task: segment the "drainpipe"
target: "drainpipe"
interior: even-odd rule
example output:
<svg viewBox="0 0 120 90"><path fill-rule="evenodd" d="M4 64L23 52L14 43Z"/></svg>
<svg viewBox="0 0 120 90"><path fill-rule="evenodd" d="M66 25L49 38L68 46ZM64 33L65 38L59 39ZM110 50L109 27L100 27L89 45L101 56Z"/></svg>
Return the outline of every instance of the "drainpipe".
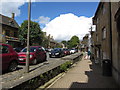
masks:
<svg viewBox="0 0 120 90"><path fill-rule="evenodd" d="M109 22L110 28L109 26L110 30L110 54L111 64L112 66L112 17L111 13L112 15L111 8L111 0L109 0L109 16L110 24Z"/></svg>

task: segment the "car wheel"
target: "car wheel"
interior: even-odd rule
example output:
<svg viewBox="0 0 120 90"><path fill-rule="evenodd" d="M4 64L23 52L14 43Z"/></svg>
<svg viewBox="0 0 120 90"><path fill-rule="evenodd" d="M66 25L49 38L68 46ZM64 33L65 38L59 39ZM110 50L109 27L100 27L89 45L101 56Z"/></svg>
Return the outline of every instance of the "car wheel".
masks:
<svg viewBox="0 0 120 90"><path fill-rule="evenodd" d="M9 66L8 69L8 71L15 71L16 70L18 65L16 61L12 61Z"/></svg>
<svg viewBox="0 0 120 90"><path fill-rule="evenodd" d="M60 54L59 57L60 58L63 56Z"/></svg>
<svg viewBox="0 0 120 90"><path fill-rule="evenodd" d="M37 59L34 59L32 62L32 64L35 64L33 65L37 64Z"/></svg>

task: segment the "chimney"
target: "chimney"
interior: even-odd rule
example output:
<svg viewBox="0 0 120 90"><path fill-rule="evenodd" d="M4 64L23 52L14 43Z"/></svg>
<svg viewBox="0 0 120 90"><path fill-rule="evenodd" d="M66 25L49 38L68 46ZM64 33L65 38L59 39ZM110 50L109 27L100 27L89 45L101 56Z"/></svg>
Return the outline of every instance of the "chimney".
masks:
<svg viewBox="0 0 120 90"><path fill-rule="evenodd" d="M12 19L14 19L15 15L15 13L12 13Z"/></svg>

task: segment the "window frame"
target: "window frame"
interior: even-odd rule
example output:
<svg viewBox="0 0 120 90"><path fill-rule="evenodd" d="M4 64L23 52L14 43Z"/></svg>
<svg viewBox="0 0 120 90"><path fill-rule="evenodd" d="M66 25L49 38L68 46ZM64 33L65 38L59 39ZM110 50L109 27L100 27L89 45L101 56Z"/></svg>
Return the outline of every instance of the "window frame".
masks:
<svg viewBox="0 0 120 90"><path fill-rule="evenodd" d="M107 32L106 27L103 27L102 32L102 40L105 40L107 36Z"/></svg>

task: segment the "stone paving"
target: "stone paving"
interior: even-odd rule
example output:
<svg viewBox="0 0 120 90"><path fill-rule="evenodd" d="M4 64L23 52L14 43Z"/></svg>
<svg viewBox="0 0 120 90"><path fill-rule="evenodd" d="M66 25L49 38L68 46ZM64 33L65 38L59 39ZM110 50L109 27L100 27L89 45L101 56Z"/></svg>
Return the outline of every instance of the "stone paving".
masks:
<svg viewBox="0 0 120 90"><path fill-rule="evenodd" d="M115 82L112 77L104 76L102 74L102 68L98 65L97 65L93 62L90 60L85 60L84 57L81 61L77 62L77 64L72 68L61 78L49 87L49 89L56 88L70 88L68 89L77 88L118 88L117 84Z"/></svg>

